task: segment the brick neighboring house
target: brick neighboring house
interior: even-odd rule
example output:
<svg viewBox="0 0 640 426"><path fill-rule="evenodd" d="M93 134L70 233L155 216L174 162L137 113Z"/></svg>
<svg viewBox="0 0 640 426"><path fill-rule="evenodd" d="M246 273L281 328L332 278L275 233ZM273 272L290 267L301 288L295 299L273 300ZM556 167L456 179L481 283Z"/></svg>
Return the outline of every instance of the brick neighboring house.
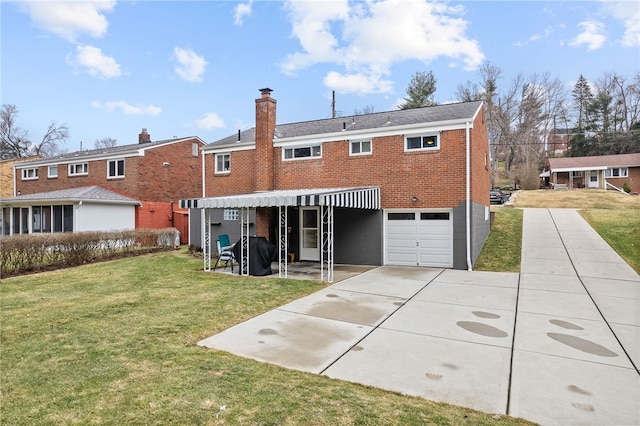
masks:
<svg viewBox="0 0 640 426"><path fill-rule="evenodd" d="M611 184L618 188L622 188L626 182L633 193L640 193L640 153L579 157L569 157L549 158L549 171L550 185L555 189L590 188L600 188L609 189L607 184Z"/></svg>
<svg viewBox="0 0 640 426"><path fill-rule="evenodd" d="M256 100L256 127L204 146L205 198L182 200L181 206L192 208L192 244L204 241L205 269L210 267L207 259L215 249L215 239L218 234L230 234L233 243L241 234L262 236L279 246L280 271L285 273L288 259L320 261L329 275L334 262L345 264L433 266L460 269L471 268L490 230L489 198L490 182L489 149L482 102L471 102L276 125L276 102L269 89L261 89L262 96ZM198 230L203 222L203 237L197 241Z"/></svg>
<svg viewBox="0 0 640 426"><path fill-rule="evenodd" d="M11 199L1 200L3 211L3 222L12 224L10 229L4 231L10 234L15 233L33 232L34 210L23 203L16 204L21 195L37 194L45 200L48 193L76 188L86 188L97 186L139 201L134 214L135 228L156 228L175 227L181 232L181 241L188 242L188 210L178 208L180 198L202 196L202 147L206 144L196 136L156 141L152 141L149 134L144 128L135 144L68 153L60 156L15 164L15 193ZM17 208L29 210L28 216L19 221L13 220L13 215L20 213ZM78 199L61 200L56 202L78 207Z"/></svg>

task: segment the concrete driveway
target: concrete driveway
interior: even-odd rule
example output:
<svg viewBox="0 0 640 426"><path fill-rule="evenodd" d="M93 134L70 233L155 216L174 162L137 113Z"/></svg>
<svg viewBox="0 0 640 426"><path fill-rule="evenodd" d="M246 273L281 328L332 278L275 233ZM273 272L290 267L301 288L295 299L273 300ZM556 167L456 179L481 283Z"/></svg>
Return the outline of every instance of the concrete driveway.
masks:
<svg viewBox="0 0 640 426"><path fill-rule="evenodd" d="M525 209L521 270L520 274L384 266L362 273L252 319L199 342L203 346L286 367L494 413L506 414L544 424L639 425L640 417L640 278L573 209Z"/></svg>

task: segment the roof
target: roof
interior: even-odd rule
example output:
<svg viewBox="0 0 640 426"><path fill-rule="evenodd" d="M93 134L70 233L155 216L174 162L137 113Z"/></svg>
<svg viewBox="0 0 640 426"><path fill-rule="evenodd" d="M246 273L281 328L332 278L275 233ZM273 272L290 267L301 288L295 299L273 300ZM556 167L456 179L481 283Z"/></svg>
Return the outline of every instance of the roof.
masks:
<svg viewBox="0 0 640 426"><path fill-rule="evenodd" d="M326 188L281 190L215 197L185 200L180 200L180 208L245 208L268 207L303 206L328 206L367 209L380 209L380 191L378 187L359 187L357 188Z"/></svg>
<svg viewBox="0 0 640 426"><path fill-rule="evenodd" d="M482 101L474 101L403 110L397 110L377 113L349 116L293 123L276 125L274 137L274 142L280 139L296 138L334 134L344 132L354 132L372 130L392 129L398 127L422 124L453 123L461 123L473 121L482 105ZM240 143L237 133L209 144L205 148L211 149L241 144L251 144L255 142L255 127L240 132Z"/></svg>
<svg viewBox="0 0 640 426"><path fill-rule="evenodd" d="M50 203L61 202L81 202L107 204L122 204L139 205L140 201L95 185L82 187L65 189L55 191L36 193L4 198L0 199L1 204L15 204L19 203L32 204L35 202L46 202Z"/></svg>
<svg viewBox="0 0 640 426"><path fill-rule="evenodd" d="M549 158L550 172L559 172L575 170L604 169L614 167L640 167L640 153L624 154L598 156L576 157L569 157Z"/></svg>
<svg viewBox="0 0 640 426"><path fill-rule="evenodd" d="M108 157L132 155L136 155L145 150L148 149L180 142L191 139L200 139L196 136L188 136L190 137L177 138L162 140L151 142L138 143L126 145L95 149L71 152L62 154L57 156L44 159L23 162L15 166L20 168L30 166L48 164L66 163L72 161L85 160Z"/></svg>

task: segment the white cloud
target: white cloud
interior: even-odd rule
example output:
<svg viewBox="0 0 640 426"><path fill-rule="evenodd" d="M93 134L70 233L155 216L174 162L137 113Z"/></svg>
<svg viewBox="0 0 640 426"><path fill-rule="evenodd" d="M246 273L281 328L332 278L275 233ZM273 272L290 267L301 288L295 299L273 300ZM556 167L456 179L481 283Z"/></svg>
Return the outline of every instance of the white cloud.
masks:
<svg viewBox="0 0 640 426"><path fill-rule="evenodd" d="M252 11L253 0L249 0L249 2L245 3L240 3L236 6L235 10L234 19L234 25L242 26L244 17L250 15Z"/></svg>
<svg viewBox="0 0 640 426"><path fill-rule="evenodd" d="M194 51L177 47L174 50L174 57L178 64L173 68L179 77L188 82L201 82L207 63L204 57L197 55Z"/></svg>
<svg viewBox="0 0 640 426"><path fill-rule="evenodd" d="M621 42L623 46L630 47L640 46L640 8L636 1L604 1L603 4L606 11L617 20L621 21L625 28L625 32Z"/></svg>
<svg viewBox="0 0 640 426"><path fill-rule="evenodd" d="M361 73L357 74L341 74L332 70L324 77L324 84L329 88L345 94L353 93L361 95L371 93L391 93L393 86L393 82L389 80L384 80L379 76L370 75Z"/></svg>
<svg viewBox="0 0 640 426"><path fill-rule="evenodd" d="M105 79L120 77L122 73L119 65L114 58L103 54L100 48L86 45L78 45L76 49L76 55L67 58L67 62L71 65L85 68L88 73L93 76Z"/></svg>
<svg viewBox="0 0 640 426"><path fill-rule="evenodd" d="M603 46L606 39L606 35L604 25L600 22L591 20L589 21L584 21L579 23L579 26L583 28L583 31L574 39L569 44L570 46L579 47L583 45L587 45L587 51L597 50Z"/></svg>
<svg viewBox="0 0 640 426"><path fill-rule="evenodd" d="M466 37L467 22L460 17L464 9L460 6L429 2L425 0L388 0L350 3L346 0L327 2L302 2L288 1L287 6L294 36L299 40L302 50L287 56L281 66L284 74L293 74L302 69L321 63L332 63L343 68L343 71L333 71L325 77L325 82L348 89L357 87L360 93L389 92L391 82L379 77L388 74L393 64L411 60L419 60L426 63L442 58L454 59L456 63L470 70L477 68L485 59L477 42Z"/></svg>
<svg viewBox="0 0 640 426"><path fill-rule="evenodd" d="M224 121L215 113L209 112L204 114L204 117L195 121L198 128L206 129L209 130L215 128L224 128Z"/></svg>
<svg viewBox="0 0 640 426"><path fill-rule="evenodd" d="M106 101L108 102L93 101L91 105L96 109L100 109L106 112L112 112L119 110L126 115L145 115L154 116L158 115L162 112L162 108L151 105L132 105L124 101Z"/></svg>
<svg viewBox="0 0 640 426"><path fill-rule="evenodd" d="M92 37L97 38L104 36L108 28L108 23L104 13L112 11L117 1L30 1L19 4L30 16L35 25L73 43L80 34L86 34Z"/></svg>

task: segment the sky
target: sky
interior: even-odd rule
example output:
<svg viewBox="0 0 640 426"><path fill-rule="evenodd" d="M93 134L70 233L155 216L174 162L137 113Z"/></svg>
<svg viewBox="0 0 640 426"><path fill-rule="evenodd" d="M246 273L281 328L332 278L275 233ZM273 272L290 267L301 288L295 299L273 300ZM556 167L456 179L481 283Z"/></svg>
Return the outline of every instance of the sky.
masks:
<svg viewBox="0 0 640 426"><path fill-rule="evenodd" d="M593 82L611 71L631 79L640 71L640 1L473 1L381 0L359 1L337 0L267 1L22 1L0 0L0 100L17 108L16 126L28 131L32 141L40 141L51 121L68 126L71 138L59 147L68 152L93 148L97 139L114 138L119 146L136 143L142 128L146 128L154 141L179 137L198 136L207 144L255 125L255 102L261 88L270 87L277 102L277 124L331 118L333 92L337 115L351 115L369 108L378 113L398 108L412 76L418 72L433 72L436 79L435 100L440 103L454 102L458 85L481 82L478 68L486 61L502 70L497 91L506 90L515 76L549 73L571 89L580 75Z"/></svg>

